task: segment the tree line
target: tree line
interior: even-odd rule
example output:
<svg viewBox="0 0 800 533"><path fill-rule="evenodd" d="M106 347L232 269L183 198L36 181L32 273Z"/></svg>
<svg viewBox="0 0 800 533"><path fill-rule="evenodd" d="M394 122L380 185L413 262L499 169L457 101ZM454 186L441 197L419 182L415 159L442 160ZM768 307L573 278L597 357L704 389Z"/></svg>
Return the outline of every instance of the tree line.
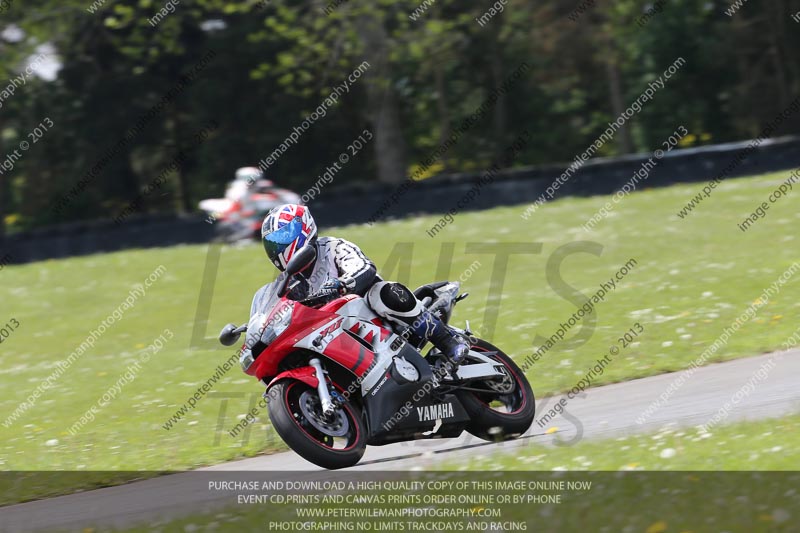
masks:
<svg viewBox="0 0 800 533"><path fill-rule="evenodd" d="M331 10L329 0L198 0L166 3L160 0L93 2L86 0L29 0L9 3L0 20L0 233L85 219L112 218L135 203L137 212L192 212L201 198L219 196L237 167L258 164L278 151L265 173L278 184L303 192L365 128L375 134L368 148L346 162L334 183L379 182L392 185L451 172L482 172L522 133L528 130L531 139L510 164L518 166L573 161L681 57L681 69L592 155L602 157L656 149L679 125L689 130L680 145L693 146L753 138L800 94L800 26L785 0L746 4L730 15L730 2L697 0L588 2L547 0L438 0L421 5L419 0L342 1ZM773 135L797 132L800 116L790 116ZM155 194L142 193L167 168L165 181ZM309 125L285 151L279 147L305 122ZM218 126L199 144L194 136L212 123ZM523 64L524 72L509 82Z"/></svg>

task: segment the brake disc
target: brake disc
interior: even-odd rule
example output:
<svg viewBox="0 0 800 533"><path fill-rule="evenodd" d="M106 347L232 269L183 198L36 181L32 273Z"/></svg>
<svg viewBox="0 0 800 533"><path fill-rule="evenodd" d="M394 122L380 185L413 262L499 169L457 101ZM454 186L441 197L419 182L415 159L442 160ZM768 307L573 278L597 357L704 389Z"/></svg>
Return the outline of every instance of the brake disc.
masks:
<svg viewBox="0 0 800 533"><path fill-rule="evenodd" d="M498 378L482 381L486 386L494 391L503 394L507 394L512 392L515 390L516 386L515 382L510 373L504 365L498 365L494 368L503 374L503 378Z"/></svg>
<svg viewBox="0 0 800 533"><path fill-rule="evenodd" d="M334 437L344 437L349 431L349 422L342 409L336 409L334 413L326 418L323 414L321 404L318 396L310 391L304 391L299 398L299 407L308 422L315 428L325 434Z"/></svg>

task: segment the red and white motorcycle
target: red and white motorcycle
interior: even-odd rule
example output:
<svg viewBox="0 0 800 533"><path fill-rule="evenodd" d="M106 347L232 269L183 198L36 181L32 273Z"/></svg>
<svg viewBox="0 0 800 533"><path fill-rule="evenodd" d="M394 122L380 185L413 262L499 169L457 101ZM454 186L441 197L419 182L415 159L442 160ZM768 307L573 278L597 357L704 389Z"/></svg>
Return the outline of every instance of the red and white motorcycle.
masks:
<svg viewBox="0 0 800 533"><path fill-rule="evenodd" d="M273 207L289 203L301 203L301 197L295 192L275 186L273 181L262 179L250 184L242 179L237 179L229 184L225 194L225 198L209 199L202 200L199 204L199 208L206 213L205 222L216 223L216 229L217 237L226 242L234 243L245 240L260 239L261 235L260 230L264 217Z"/></svg>
<svg viewBox="0 0 800 533"><path fill-rule="evenodd" d="M267 384L268 411L275 430L293 450L310 462L331 470L355 465L364 454L366 446L421 439L457 437L465 430L483 439L492 441L519 437L531 427L535 413L534 394L525 376L511 358L490 343L473 337L469 330L455 330L469 340L471 350L456 368L434 347L423 357L421 350L426 342L381 320L358 295L347 295L320 306L315 296L297 302L285 298L288 279L314 260L316 250L308 246L294 255L246 326L226 325L218 338L223 345L232 346L246 330L241 360L244 371ZM468 294L459 295L459 282L440 282L420 287L415 293L430 311L447 323L456 303Z"/></svg>

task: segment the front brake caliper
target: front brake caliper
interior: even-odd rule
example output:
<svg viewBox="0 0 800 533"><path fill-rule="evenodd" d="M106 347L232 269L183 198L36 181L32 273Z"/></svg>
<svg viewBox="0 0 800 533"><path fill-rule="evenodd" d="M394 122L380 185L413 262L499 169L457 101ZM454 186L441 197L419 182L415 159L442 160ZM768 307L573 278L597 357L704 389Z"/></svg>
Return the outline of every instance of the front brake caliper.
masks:
<svg viewBox="0 0 800 533"><path fill-rule="evenodd" d="M337 406L335 407L341 407L346 401L346 400L338 391L334 390L332 390L330 394L334 404Z"/></svg>

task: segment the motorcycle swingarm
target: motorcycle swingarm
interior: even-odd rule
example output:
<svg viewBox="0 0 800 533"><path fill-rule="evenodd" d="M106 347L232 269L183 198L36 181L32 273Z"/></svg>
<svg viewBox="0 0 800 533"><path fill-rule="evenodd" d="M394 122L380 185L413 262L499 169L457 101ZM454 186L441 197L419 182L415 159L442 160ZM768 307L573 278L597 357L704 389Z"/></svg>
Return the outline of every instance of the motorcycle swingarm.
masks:
<svg viewBox="0 0 800 533"><path fill-rule="evenodd" d="M500 378L506 377L505 372L497 370L503 368L502 364L478 352L471 351L468 357L471 361L477 359L481 361L480 363L465 364L459 367L456 372L457 378L460 380L495 377Z"/></svg>

